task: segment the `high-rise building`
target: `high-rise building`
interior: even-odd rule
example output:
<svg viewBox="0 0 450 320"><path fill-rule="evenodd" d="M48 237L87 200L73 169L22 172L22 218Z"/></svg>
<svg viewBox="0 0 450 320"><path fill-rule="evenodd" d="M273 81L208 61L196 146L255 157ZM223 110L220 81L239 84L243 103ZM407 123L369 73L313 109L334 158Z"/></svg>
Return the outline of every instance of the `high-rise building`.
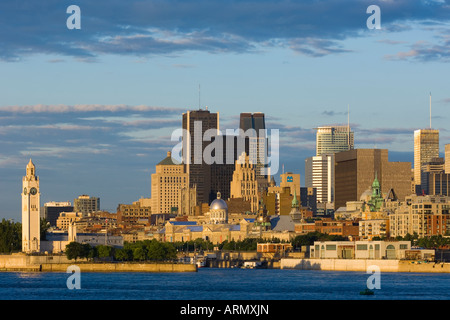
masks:
<svg viewBox="0 0 450 320"><path fill-rule="evenodd" d="M285 172L287 173L282 173L280 176L280 187L283 188L287 187L290 188L290 195L294 195L295 192L299 197L300 195L300 187L301 189L300 182L300 174L295 174L291 172Z"/></svg>
<svg viewBox="0 0 450 320"><path fill-rule="evenodd" d="M312 211L315 216L317 212L317 192L316 188L308 187L301 187L300 192L300 203L302 207L308 208Z"/></svg>
<svg viewBox="0 0 450 320"><path fill-rule="evenodd" d="M446 174L450 174L450 144L446 144L445 147L445 172Z"/></svg>
<svg viewBox="0 0 450 320"><path fill-rule="evenodd" d="M450 174L446 174L444 168L445 163L443 158L434 158L429 162L422 165L421 178L420 193L424 195L437 195L450 196L450 183Z"/></svg>
<svg viewBox="0 0 450 320"><path fill-rule="evenodd" d="M221 150L214 150L213 155L216 159L211 165L211 180L209 202L214 201L219 191L222 199L226 202L230 197L230 186L235 168L235 162L241 153L238 148L245 150L245 144L239 145L240 142L245 143L239 136L229 135L220 135L213 137L212 143L216 143L216 147L222 149L221 159L217 153Z"/></svg>
<svg viewBox="0 0 450 320"><path fill-rule="evenodd" d="M316 155L333 154L337 152L346 151L354 149L354 133L351 131L349 126L324 126L316 128Z"/></svg>
<svg viewBox="0 0 450 320"><path fill-rule="evenodd" d="M316 189L316 193L317 201L321 203L330 203L334 202L334 154L326 154L310 157L305 160L305 187L314 188Z"/></svg>
<svg viewBox="0 0 450 320"><path fill-rule="evenodd" d="M39 178L36 174L35 167L31 159L30 160L26 168L26 176L23 177L22 196L22 251L27 253L40 251L40 199Z"/></svg>
<svg viewBox="0 0 450 320"><path fill-rule="evenodd" d="M245 135L246 142L248 139L248 149L245 150L250 159L250 163L255 165L257 179L259 183L268 183L267 165L268 147L268 143L267 139L264 113L257 112L259 113L240 113L240 128Z"/></svg>
<svg viewBox="0 0 450 320"><path fill-rule="evenodd" d="M429 129L420 129L414 131L414 182L416 186L421 186L421 170L423 165L429 162L434 158L439 158L439 130ZM417 192L420 193L419 187Z"/></svg>
<svg viewBox="0 0 450 320"><path fill-rule="evenodd" d="M100 211L100 198L87 195L80 195L78 198L74 199L74 207L73 211L76 212L80 212L84 214L91 213L98 211Z"/></svg>
<svg viewBox="0 0 450 320"><path fill-rule="evenodd" d="M310 157L305 160L305 187L316 188L317 196L317 201L320 203L327 203L333 206L334 200L334 154L340 152L354 149L354 133L351 131L349 126L324 126L316 128L316 156Z"/></svg>
<svg viewBox="0 0 450 320"><path fill-rule="evenodd" d="M151 212L157 214L164 213L162 214L178 213L181 209L182 204L181 201L181 191L188 186L189 177L185 170L185 166L179 163L175 163L172 158L171 152L167 152L167 157L156 165L156 172L151 177L151 197L152 203L151 208Z"/></svg>
<svg viewBox="0 0 450 320"><path fill-rule="evenodd" d="M267 193L263 193L262 197L268 213L270 215L288 215L292 208L292 201L294 197L295 191L291 194L291 190L290 187L269 187Z"/></svg>
<svg viewBox="0 0 450 320"><path fill-rule="evenodd" d="M56 222L61 212L73 212L74 208L71 204L70 202L56 202L52 201L54 202L48 202L44 204L44 217L46 220L50 225L51 226L56 227Z"/></svg>
<svg viewBox="0 0 450 320"><path fill-rule="evenodd" d="M219 133L219 113L211 113L211 111L199 109L200 110L188 111L182 115L183 140L182 143L182 161L185 165L189 178L189 186L196 186L197 190L197 201L200 203L209 203L211 190L211 165L205 162L204 156L204 150L211 142L203 139L206 131L212 129L216 130L217 134Z"/></svg>
<svg viewBox="0 0 450 320"><path fill-rule="evenodd" d="M249 201L251 204L251 211L255 213L258 209L259 193L258 187L258 183L256 178L255 167L249 160L249 156L243 153L236 162L232 180L230 186L230 198L242 198L246 201Z"/></svg>
<svg viewBox="0 0 450 320"><path fill-rule="evenodd" d="M342 152L335 153L335 209L346 206L346 201L358 201L363 193L371 187L376 176L381 186L381 193L385 195L392 190L400 201L402 201L411 194L411 163L407 162L390 162L388 159L388 149L356 149Z"/></svg>

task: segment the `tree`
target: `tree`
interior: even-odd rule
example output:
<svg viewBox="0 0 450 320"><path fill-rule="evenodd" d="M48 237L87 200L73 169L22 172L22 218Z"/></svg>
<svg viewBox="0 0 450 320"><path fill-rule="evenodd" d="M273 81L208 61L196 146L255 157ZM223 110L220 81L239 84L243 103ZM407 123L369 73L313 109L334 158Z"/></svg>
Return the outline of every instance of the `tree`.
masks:
<svg viewBox="0 0 450 320"><path fill-rule="evenodd" d="M110 246L104 245L99 245L95 247L97 251L97 256L100 258L106 258L113 257L114 255L114 248Z"/></svg>
<svg viewBox="0 0 450 320"><path fill-rule="evenodd" d="M10 220L3 219L0 223L0 253L10 253L14 251L20 251L22 247L22 242L21 238L22 232L22 227L21 223L17 222L15 223Z"/></svg>
<svg viewBox="0 0 450 320"><path fill-rule="evenodd" d="M86 243L81 245L81 253L80 258L88 258L92 256L93 256L94 251L95 252L93 248L90 244Z"/></svg>
<svg viewBox="0 0 450 320"><path fill-rule="evenodd" d="M68 244L67 244L65 249L65 253L67 257L69 260L73 260L74 259L75 261L82 256L83 252L83 248L81 244L77 242L72 242Z"/></svg>
<svg viewBox="0 0 450 320"><path fill-rule="evenodd" d="M321 233L316 231L315 232L311 232L306 234L307 235L300 235L294 238L291 243L294 248L299 248L303 246L313 245L315 241L346 241L349 239L347 238L342 236L336 235L330 235L325 233Z"/></svg>
<svg viewBox="0 0 450 320"><path fill-rule="evenodd" d="M120 248L114 251L114 258L115 260L124 261L128 261L132 260L133 256L132 250L124 248Z"/></svg>
<svg viewBox="0 0 450 320"><path fill-rule="evenodd" d="M145 248L142 246L138 246L134 248L133 253L133 259L136 260L141 261L146 260L147 257Z"/></svg>
<svg viewBox="0 0 450 320"><path fill-rule="evenodd" d="M93 248L90 244L84 243L86 244L82 244L77 242L72 242L66 245L65 253L67 257L70 261L74 259L75 261L79 258L86 258L93 257Z"/></svg>
<svg viewBox="0 0 450 320"><path fill-rule="evenodd" d="M156 241L158 240L152 239L154 240L148 240L144 241L147 251L147 258L152 261L158 261L171 260L176 258L176 250L174 245L170 243L162 242Z"/></svg>
<svg viewBox="0 0 450 320"><path fill-rule="evenodd" d="M40 219L40 239L41 241L45 241L46 239L46 233L50 226L49 222L44 218Z"/></svg>

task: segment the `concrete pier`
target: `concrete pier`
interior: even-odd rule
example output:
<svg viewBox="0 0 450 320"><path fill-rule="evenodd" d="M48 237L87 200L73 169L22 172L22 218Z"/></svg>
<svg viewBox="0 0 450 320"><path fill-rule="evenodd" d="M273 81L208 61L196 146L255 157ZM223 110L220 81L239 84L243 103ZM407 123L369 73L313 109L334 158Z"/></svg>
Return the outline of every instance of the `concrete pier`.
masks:
<svg viewBox="0 0 450 320"><path fill-rule="evenodd" d="M4 271L15 272L19 271L26 272L66 272L67 268L72 265L78 266L82 272L197 272L197 266L193 264L163 263L92 263L85 261L79 261L69 260L64 256L30 256L23 254L13 254L11 255L0 255L0 271Z"/></svg>
<svg viewBox="0 0 450 320"><path fill-rule="evenodd" d="M393 260L383 259L379 260L373 259L281 259L280 269L287 269L312 270L343 271L361 271L366 272L369 266L375 265L379 268L381 272L426 272L443 273L450 272L450 263L445 263L423 262L404 260Z"/></svg>

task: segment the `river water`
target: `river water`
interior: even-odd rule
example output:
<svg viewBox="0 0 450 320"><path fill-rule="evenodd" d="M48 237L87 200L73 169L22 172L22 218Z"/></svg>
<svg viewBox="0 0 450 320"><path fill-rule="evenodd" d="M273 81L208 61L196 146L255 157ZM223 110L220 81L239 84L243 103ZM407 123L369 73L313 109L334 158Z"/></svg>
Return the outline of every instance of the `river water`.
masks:
<svg viewBox="0 0 450 320"><path fill-rule="evenodd" d="M450 300L450 273L380 273L378 281L379 289L374 289L375 294L371 296L360 295L360 291L365 289L370 275L363 272L346 272L303 270L251 269L202 268L193 273L80 273L78 279L79 289L68 289L68 280L71 275L67 273L23 272L0 272L0 300L378 300Z"/></svg>

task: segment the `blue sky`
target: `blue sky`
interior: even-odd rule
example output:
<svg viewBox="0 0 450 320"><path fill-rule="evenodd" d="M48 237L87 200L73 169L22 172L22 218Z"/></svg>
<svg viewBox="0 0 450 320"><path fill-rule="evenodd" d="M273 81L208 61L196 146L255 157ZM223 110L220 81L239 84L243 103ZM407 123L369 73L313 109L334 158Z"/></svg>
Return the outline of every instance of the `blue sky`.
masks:
<svg viewBox="0 0 450 320"><path fill-rule="evenodd" d="M284 164L286 170L304 174L304 158L315 155L314 126L347 123L347 107L350 106L350 120L357 148L389 148L391 160L412 161L413 130L429 126L429 93L432 93L433 128L440 129L441 151L450 138L448 130L450 39L450 1L213 1L116 1L1 1L0 7L0 216L20 221L21 180L31 156L41 180L41 201L71 201L81 194L100 196L102 208L114 212L119 203L128 203L150 195L151 175L156 165L175 144L170 139L171 132L181 126L181 113L199 106L198 86L201 85L200 105L220 114L221 128L237 128L239 112L265 112L267 127L280 130L280 164ZM81 8L81 30L70 30L66 28L67 7L74 4ZM377 4L381 11L381 30L371 30L366 27L367 6Z"/></svg>

